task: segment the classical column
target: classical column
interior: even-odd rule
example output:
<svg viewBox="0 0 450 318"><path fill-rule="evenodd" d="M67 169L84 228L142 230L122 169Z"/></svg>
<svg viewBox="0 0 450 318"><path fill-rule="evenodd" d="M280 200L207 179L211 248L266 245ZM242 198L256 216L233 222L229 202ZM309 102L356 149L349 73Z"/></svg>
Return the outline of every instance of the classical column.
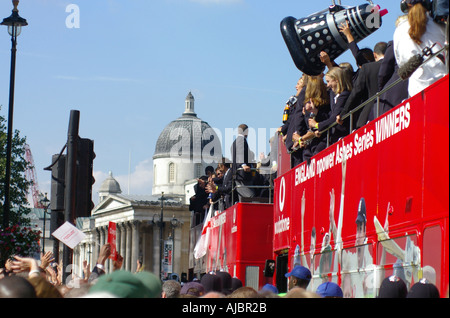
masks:
<svg viewBox="0 0 450 318"><path fill-rule="evenodd" d="M137 220L135 220L131 222L132 232L132 236L131 257L131 270L134 274L137 268L137 262L139 255L139 244L140 232L139 230L141 222Z"/></svg>
<svg viewBox="0 0 450 318"><path fill-rule="evenodd" d="M152 226L150 226L148 222L143 226L141 225L142 244L141 247L143 262L144 265L146 269L151 270L154 263L153 258L153 230Z"/></svg>
<svg viewBox="0 0 450 318"><path fill-rule="evenodd" d="M120 224L116 224L116 250L118 254L122 255L121 252L121 229L119 225Z"/></svg>
<svg viewBox="0 0 450 318"><path fill-rule="evenodd" d="M83 261L86 260L86 243L83 243L79 245L79 251L80 249L78 265L79 267L78 269L79 273L76 273L81 277L83 277Z"/></svg>
<svg viewBox="0 0 450 318"><path fill-rule="evenodd" d="M95 228L95 232L93 248L92 253L93 251L92 257L91 270L93 269L97 262L101 245L100 236L100 230L97 226L97 228Z"/></svg>
<svg viewBox="0 0 450 318"><path fill-rule="evenodd" d="M121 223L117 225L120 229L120 238L121 236L120 243L120 253L123 258L123 260L122 269L126 269L126 261L127 257L126 248L126 227L125 223Z"/></svg>
<svg viewBox="0 0 450 318"><path fill-rule="evenodd" d="M160 254L160 227L156 224L154 225L153 226L153 262L153 268L150 270L154 273L159 277L161 277L160 266L161 261Z"/></svg>
<svg viewBox="0 0 450 318"><path fill-rule="evenodd" d="M107 235L108 231L107 226L104 226L100 227L100 250L102 246L106 244L107 239ZM105 272L108 273L109 271L110 266L109 265L109 260L106 260L105 265L104 263L105 268Z"/></svg>
<svg viewBox="0 0 450 318"><path fill-rule="evenodd" d="M132 241L132 233L130 221L125 223L126 229L126 265L125 269L128 271L131 271L131 265L132 267L131 261L131 257L132 257L131 253L132 249L131 245Z"/></svg>

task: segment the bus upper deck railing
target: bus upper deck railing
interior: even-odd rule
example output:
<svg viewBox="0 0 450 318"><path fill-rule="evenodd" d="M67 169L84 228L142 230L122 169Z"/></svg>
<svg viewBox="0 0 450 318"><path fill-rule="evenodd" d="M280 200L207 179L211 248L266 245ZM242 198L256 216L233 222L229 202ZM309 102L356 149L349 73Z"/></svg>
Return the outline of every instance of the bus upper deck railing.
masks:
<svg viewBox="0 0 450 318"><path fill-rule="evenodd" d="M232 178L233 180L233 185L231 193L232 197L232 201L234 205L234 191L240 188L261 189L267 189L269 190L268 197L268 202L263 202L271 204L272 202L273 181L272 177L272 173L269 173L269 185L238 185L235 183L236 179L236 174L233 174ZM250 202L254 202L261 201L260 199L255 199L258 198L263 198L261 197L254 197L249 199ZM254 168L249 169L253 172L258 172L259 169L255 168ZM241 168L238 168L236 172L238 171L242 171L245 169Z"/></svg>

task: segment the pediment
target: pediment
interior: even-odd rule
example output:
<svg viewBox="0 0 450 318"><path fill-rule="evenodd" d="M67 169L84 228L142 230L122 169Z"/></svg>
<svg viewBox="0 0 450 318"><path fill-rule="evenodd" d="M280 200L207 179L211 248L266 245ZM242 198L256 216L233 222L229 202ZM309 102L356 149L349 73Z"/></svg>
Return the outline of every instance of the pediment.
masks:
<svg viewBox="0 0 450 318"><path fill-rule="evenodd" d="M93 215L116 210L119 210L132 205L132 201L125 199L125 198L114 195L108 195L105 199L96 206L93 211Z"/></svg>

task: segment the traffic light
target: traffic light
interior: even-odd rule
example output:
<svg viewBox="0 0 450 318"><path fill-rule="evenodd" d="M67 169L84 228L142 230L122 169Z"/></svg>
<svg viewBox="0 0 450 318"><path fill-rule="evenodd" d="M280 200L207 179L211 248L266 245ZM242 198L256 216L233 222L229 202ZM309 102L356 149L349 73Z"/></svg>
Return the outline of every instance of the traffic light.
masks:
<svg viewBox="0 0 450 318"><path fill-rule="evenodd" d="M94 184L95 180L93 176L93 161L95 157L94 148L94 143L91 139L78 138L77 155L76 189L75 217L90 217L94 205L92 201L92 185Z"/></svg>
<svg viewBox="0 0 450 318"><path fill-rule="evenodd" d="M61 155L56 154L52 156L52 164L51 169L47 168L45 170L51 170L52 174L51 175L51 185L50 206L50 210L59 212L64 210L64 203L65 173L65 169L66 155Z"/></svg>

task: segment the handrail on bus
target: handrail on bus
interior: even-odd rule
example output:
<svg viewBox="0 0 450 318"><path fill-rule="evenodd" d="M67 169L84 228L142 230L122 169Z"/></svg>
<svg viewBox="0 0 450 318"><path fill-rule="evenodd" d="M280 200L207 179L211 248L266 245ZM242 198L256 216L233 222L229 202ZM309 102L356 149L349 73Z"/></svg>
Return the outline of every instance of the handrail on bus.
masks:
<svg viewBox="0 0 450 318"><path fill-rule="evenodd" d="M368 104L372 102L376 99L377 101L376 113L376 117L379 117L379 110L380 96L393 88L403 81L404 79L400 78L389 85L368 99L346 114L341 118L342 121L350 117L350 134L353 130L353 115L358 111ZM449 49L449 44L445 44L441 49L434 53L429 55L429 57L418 67L420 67L427 63L431 60L436 57L444 51ZM327 148L330 146L329 141L330 135L329 133L330 129L339 124L335 122L328 126L328 127L321 131L319 131L319 134L327 133ZM301 147L297 147L288 152L288 154L291 154L299 149ZM448 58L446 58L447 68L448 70Z"/></svg>
<svg viewBox="0 0 450 318"><path fill-rule="evenodd" d="M258 185L236 185L235 182L236 178L236 174L234 173L232 177L232 185L233 183L231 194L232 198L232 202L234 205L234 191L239 188L244 188L265 189L269 189L269 204L273 203L272 202L272 196L273 186L272 173L269 174L270 177L269 180L270 185L266 186ZM256 168L252 168L249 170L253 171L257 171L260 169ZM239 168L235 171L242 171L245 169L241 168Z"/></svg>

